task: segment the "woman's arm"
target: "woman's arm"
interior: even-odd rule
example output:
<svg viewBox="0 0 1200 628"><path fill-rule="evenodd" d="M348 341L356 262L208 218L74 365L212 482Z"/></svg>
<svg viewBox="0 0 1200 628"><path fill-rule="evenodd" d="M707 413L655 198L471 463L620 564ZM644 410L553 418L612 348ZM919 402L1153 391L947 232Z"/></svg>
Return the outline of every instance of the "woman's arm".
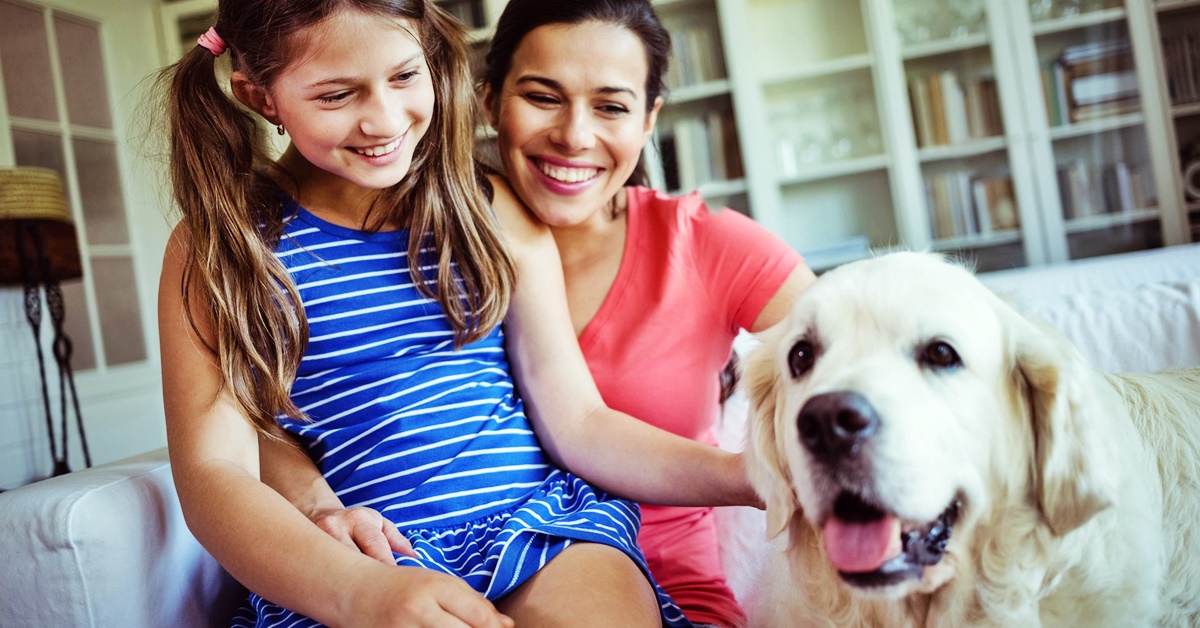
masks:
<svg viewBox="0 0 1200 628"><path fill-rule="evenodd" d="M741 456L670 433L606 407L594 383L575 336L568 310L558 250L549 229L532 217L502 180L496 178L494 207L517 265L518 277L505 324L508 355L528 413L541 442L554 461L604 490L636 501L664 505L757 505L761 503L748 482Z"/></svg>
<svg viewBox="0 0 1200 628"><path fill-rule="evenodd" d="M181 291L185 254L181 229L176 229L167 245L159 291L159 322L168 445L173 474L185 520L195 537L236 579L265 598L330 625L444 626L449 613L468 620L471 626L503 626L493 607L461 580L428 570L388 567L346 547L311 523L301 512L259 480L258 436L224 387L218 361L187 320ZM211 326L197 311L197 325L204 338L213 338Z"/></svg>

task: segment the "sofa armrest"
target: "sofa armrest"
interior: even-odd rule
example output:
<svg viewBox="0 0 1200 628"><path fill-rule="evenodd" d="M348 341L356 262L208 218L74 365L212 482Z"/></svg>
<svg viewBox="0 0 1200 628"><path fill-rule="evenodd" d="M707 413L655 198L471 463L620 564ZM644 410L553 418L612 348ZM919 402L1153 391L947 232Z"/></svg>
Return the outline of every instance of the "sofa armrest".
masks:
<svg viewBox="0 0 1200 628"><path fill-rule="evenodd" d="M0 494L0 551L5 567L0 573L0 626L11 628L27 626L227 626L245 592L196 541L184 523L165 450L163 450L46 480Z"/></svg>

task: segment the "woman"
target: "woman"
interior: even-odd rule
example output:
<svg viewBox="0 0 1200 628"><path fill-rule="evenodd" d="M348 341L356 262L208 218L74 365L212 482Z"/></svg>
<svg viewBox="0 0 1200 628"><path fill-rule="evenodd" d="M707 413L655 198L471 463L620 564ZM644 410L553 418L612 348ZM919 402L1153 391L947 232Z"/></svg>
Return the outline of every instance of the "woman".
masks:
<svg viewBox="0 0 1200 628"><path fill-rule="evenodd" d="M683 436L716 445L712 429L719 413L719 374L730 355L733 339L741 328L757 333L782 319L797 296L816 278L793 250L751 220L731 210L710 212L696 194L676 198L644 188L637 160L651 135L662 100L670 41L648 1L626 0L563 3L552 0L511 0L499 20L487 61L483 90L485 110L495 129L505 176L526 206L552 229L562 260L571 316L592 375L609 406ZM730 626L743 622L742 612L724 580L712 508L644 506L640 543L656 578L693 622Z"/></svg>

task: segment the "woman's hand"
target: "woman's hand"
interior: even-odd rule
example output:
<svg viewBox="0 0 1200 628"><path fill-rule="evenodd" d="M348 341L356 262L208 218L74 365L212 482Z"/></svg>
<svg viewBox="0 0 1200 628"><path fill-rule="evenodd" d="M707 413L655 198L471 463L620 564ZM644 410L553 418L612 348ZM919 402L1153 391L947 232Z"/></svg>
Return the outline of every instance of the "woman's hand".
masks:
<svg viewBox="0 0 1200 628"><path fill-rule="evenodd" d="M384 517L376 510L365 507L354 507L324 510L310 514L311 520L322 530L343 544L387 565L396 565L393 553L413 557L417 556L411 544L399 531L393 522Z"/></svg>
<svg viewBox="0 0 1200 628"><path fill-rule="evenodd" d="M382 567L376 564L370 569L360 570L360 577L354 587L355 594L348 598L348 605L340 615L349 619L347 626L410 628L514 628L513 620L497 611L494 605L473 589L462 579L435 570L404 566Z"/></svg>

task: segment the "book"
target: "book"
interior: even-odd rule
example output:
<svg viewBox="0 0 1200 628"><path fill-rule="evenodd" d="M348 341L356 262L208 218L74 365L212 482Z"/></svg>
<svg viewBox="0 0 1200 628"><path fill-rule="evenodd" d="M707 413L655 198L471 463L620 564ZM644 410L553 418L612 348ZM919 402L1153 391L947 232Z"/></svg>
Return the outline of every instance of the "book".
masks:
<svg viewBox="0 0 1200 628"><path fill-rule="evenodd" d="M976 219L977 233L987 235L997 231L1014 229L1019 226L1019 219L1017 214L1011 178L1006 176L978 177L970 181L972 198Z"/></svg>
<svg viewBox="0 0 1200 628"><path fill-rule="evenodd" d="M1102 179L1102 184L1104 192L1106 209L1110 212L1132 212L1136 207L1133 195L1133 186L1128 165L1123 162L1117 162L1106 167Z"/></svg>
<svg viewBox="0 0 1200 628"><path fill-rule="evenodd" d="M1071 107L1066 88L1067 78L1065 66L1059 62L1055 62L1052 66L1052 71L1054 83L1054 98L1056 105L1056 119L1055 124L1056 126L1068 124L1072 119L1070 112Z"/></svg>
<svg viewBox="0 0 1200 628"><path fill-rule="evenodd" d="M744 170L736 122L731 112L727 111L720 117L723 130L722 136L725 143L724 151L726 176L729 180L744 178Z"/></svg>
<svg viewBox="0 0 1200 628"><path fill-rule="evenodd" d="M1047 124L1052 127L1060 124L1058 112L1058 105L1056 97L1057 91L1054 81L1054 75L1053 64L1048 64L1041 67L1041 74L1043 93L1043 103L1045 108L1047 119Z"/></svg>
<svg viewBox="0 0 1200 628"><path fill-rule="evenodd" d="M685 117L676 121L673 125L679 176L679 190L685 192L693 191L702 184L712 180L711 161L706 125L700 117Z"/></svg>
<svg viewBox="0 0 1200 628"><path fill-rule="evenodd" d="M971 181L972 202L974 207L978 229L978 233L982 235L988 235L992 233L993 229L989 208L989 204L988 189L986 179L980 178L976 178Z"/></svg>
<svg viewBox="0 0 1200 628"><path fill-rule="evenodd" d="M1132 113L1140 110L1140 98L1134 97L1085 105L1076 106L1071 109L1071 121L1076 123L1101 118Z"/></svg>
<svg viewBox="0 0 1200 628"><path fill-rule="evenodd" d="M1020 224L1019 213L1017 209L1013 184L1011 177L996 177L987 180L989 221L995 230L1009 230L1018 228Z"/></svg>
<svg viewBox="0 0 1200 628"><path fill-rule="evenodd" d="M704 121L708 144L708 153L711 163L710 168L712 180L722 181L729 178L728 169L728 157L726 152L729 146L726 136L727 128L724 121L728 114L718 109L714 109L706 113Z"/></svg>
<svg viewBox="0 0 1200 628"><path fill-rule="evenodd" d="M931 118L931 132L932 140L931 145L945 145L949 142L946 120L945 99L942 93L942 82L939 74L932 74L925 78L929 91Z"/></svg>
<svg viewBox="0 0 1200 628"><path fill-rule="evenodd" d="M1137 96L1139 92L1137 72L1133 70L1126 70L1117 72L1100 73L1072 78L1070 85L1070 94L1072 103L1076 106L1089 105L1132 98Z"/></svg>
<svg viewBox="0 0 1200 628"><path fill-rule="evenodd" d="M995 79L989 76L969 80L963 85L965 106L968 124L968 137L977 139L997 136L1003 134L1003 130Z"/></svg>
<svg viewBox="0 0 1200 628"><path fill-rule="evenodd" d="M966 235L978 234L980 230L977 214L973 201L971 187L971 177L969 172L963 171L954 172L952 179L954 192L956 200L956 207L958 211L962 228L961 234Z"/></svg>
<svg viewBox="0 0 1200 628"><path fill-rule="evenodd" d="M1062 51L1060 57L1065 64L1073 64L1126 53L1132 49L1129 39L1109 39L1084 43L1065 47Z"/></svg>
<svg viewBox="0 0 1200 628"><path fill-rule="evenodd" d="M917 142L919 147L927 147L934 144L932 111L930 103L930 96L927 82L924 77L909 79L909 90Z"/></svg>
<svg viewBox="0 0 1200 628"><path fill-rule="evenodd" d="M1125 52L1067 63L1071 76L1076 78L1098 74L1104 74L1137 70L1131 51L1125 50Z"/></svg>
<svg viewBox="0 0 1200 628"><path fill-rule="evenodd" d="M955 145L964 143L969 137L966 109L963 92L957 74L951 71L943 71L937 76L940 83L943 101L942 110L945 117L946 135L946 144Z"/></svg>
<svg viewBox="0 0 1200 628"><path fill-rule="evenodd" d="M950 195L946 178L943 174L926 177L927 201L930 217L932 236L936 239L952 238L954 234L954 220L950 205Z"/></svg>

